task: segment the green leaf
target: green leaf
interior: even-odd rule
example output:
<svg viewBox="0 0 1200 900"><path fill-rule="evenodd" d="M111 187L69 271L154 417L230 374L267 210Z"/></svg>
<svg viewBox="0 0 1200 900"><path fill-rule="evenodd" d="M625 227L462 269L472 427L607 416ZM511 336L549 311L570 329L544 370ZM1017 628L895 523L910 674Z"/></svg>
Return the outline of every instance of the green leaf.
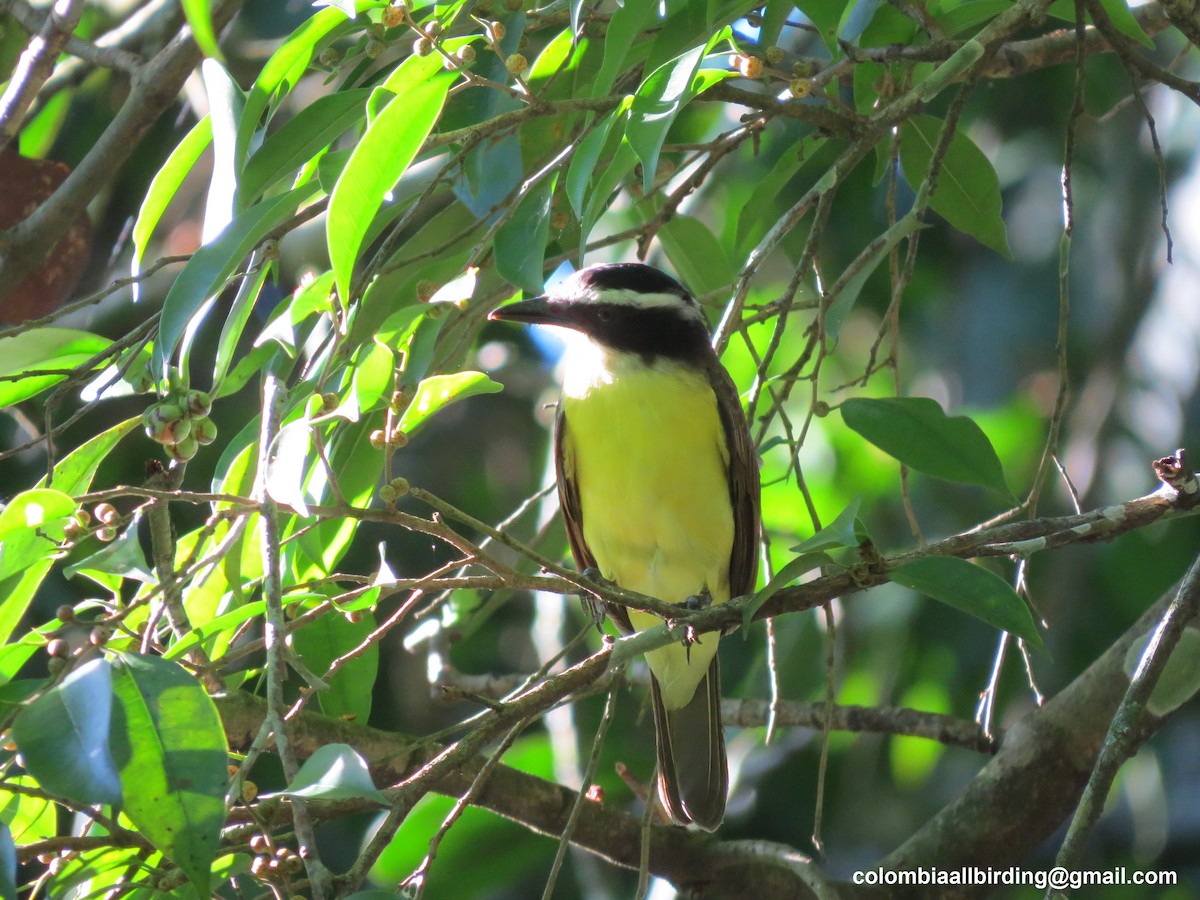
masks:
<svg viewBox="0 0 1200 900"><path fill-rule="evenodd" d="M1154 44L1133 15L1126 0L1100 0L1101 4L1116 30L1153 50ZM1070 0L1057 0L1047 8L1047 14L1066 22L1073 26L1076 18L1074 1ZM1093 19L1089 14L1085 19L1090 23Z"/></svg>
<svg viewBox="0 0 1200 900"><path fill-rule="evenodd" d="M13 722L12 736L25 761L25 768L45 790L81 804L115 804L121 801L121 782L109 751L109 735L112 706L112 682L110 664L100 657L82 664L20 713Z"/></svg>
<svg viewBox="0 0 1200 900"><path fill-rule="evenodd" d="M389 103L373 121L357 144L339 177L329 202L326 231L330 259L339 294L345 303L350 300L352 278L364 236L388 193L405 173L439 118L448 90L454 79L447 76L436 76L429 80L407 84L402 102Z"/></svg>
<svg viewBox="0 0 1200 900"><path fill-rule="evenodd" d="M417 431L431 416L452 403L469 396L500 392L503 386L490 379L486 374L476 371L466 371L459 373L429 376L421 381L411 403L404 413L399 423L399 429L410 435Z"/></svg>
<svg viewBox="0 0 1200 900"><path fill-rule="evenodd" d="M937 402L928 398L852 398L838 406L845 424L884 452L913 469L949 481L983 486L1011 499L1000 462L989 440L976 423L965 416L947 417Z"/></svg>
<svg viewBox="0 0 1200 900"><path fill-rule="evenodd" d="M1042 647L1043 643L1027 605L1006 581L994 573L968 561L953 557L931 557L911 562L890 570L887 575L894 582L931 597L1018 637L1035 647Z"/></svg>
<svg viewBox="0 0 1200 900"><path fill-rule="evenodd" d="M245 102L245 96L225 68L216 59L204 59L201 65L204 83L209 102L213 136L213 165L206 203L201 242L207 244L219 235L232 221L237 210L238 173L242 162L237 144L238 128Z"/></svg>
<svg viewBox="0 0 1200 900"><path fill-rule="evenodd" d="M271 266L267 265L259 252L255 258L257 268L242 279L228 314L223 322L215 356L211 393L219 396L222 385L244 330L271 270Z"/></svg>
<svg viewBox="0 0 1200 900"><path fill-rule="evenodd" d="M6 823L0 821L0 898L7 900L15 900L18 895L16 882L17 874L18 858L12 832Z"/></svg>
<svg viewBox="0 0 1200 900"><path fill-rule="evenodd" d="M367 612L360 613L355 622L338 612L329 612L291 634L293 645L312 671L323 676L332 662L360 646L375 628L375 617ZM375 640L361 652L346 661L328 681L329 689L317 693L322 712L332 718L348 718L366 724L372 707L372 688L378 672L379 646Z"/></svg>
<svg viewBox="0 0 1200 900"><path fill-rule="evenodd" d="M608 24L603 42L603 59L599 70L595 75L591 87L591 97L601 97L607 95L621 71L623 63L634 44L650 11L656 6L655 0L627 0L624 4L615 9Z"/></svg>
<svg viewBox="0 0 1200 900"><path fill-rule="evenodd" d="M149 584L156 583L157 577L151 573L138 533L142 514L136 513L128 526L121 531L116 540L101 545L98 551L81 560L66 567L63 573L68 577L73 577L77 574L92 578L103 586L118 590L122 580L127 578Z"/></svg>
<svg viewBox="0 0 1200 900"><path fill-rule="evenodd" d="M576 150L569 164L566 180L566 193L576 217L582 220L585 208L584 203L585 193L609 134L617 118L615 113L606 117L604 121L595 125Z"/></svg>
<svg viewBox="0 0 1200 900"><path fill-rule="evenodd" d="M715 34L707 45L693 48L656 69L639 88L634 96L626 129L626 138L643 165L643 187L646 192L651 190L661 148L671 126L679 112L693 97L692 82L706 53L719 36Z"/></svg>
<svg viewBox="0 0 1200 900"><path fill-rule="evenodd" d="M285 424L276 439L265 480L265 487L270 496L279 503L295 510L304 518L309 515L305 482L310 469L313 424L305 417Z"/></svg>
<svg viewBox="0 0 1200 900"><path fill-rule="evenodd" d="M816 27L822 39L835 59L844 55L838 42L838 29L843 13L847 6L847 0L799 0L794 4Z"/></svg>
<svg viewBox="0 0 1200 900"><path fill-rule="evenodd" d="M728 288L736 281L736 273L722 244L707 226L699 220L690 216L678 214L671 218L660 227L658 234L668 257L687 285L699 296Z"/></svg>
<svg viewBox="0 0 1200 900"><path fill-rule="evenodd" d="M239 184L239 198L243 204L256 198L283 176L302 166L349 128L364 118L366 102L372 91L368 89L354 89L340 92L318 98L266 139L261 146L245 163Z"/></svg>
<svg viewBox="0 0 1200 900"><path fill-rule="evenodd" d="M862 498L855 497L834 520L807 539L789 549L796 554L847 548L857 548L862 538L857 525L857 517Z"/></svg>
<svg viewBox="0 0 1200 900"><path fill-rule="evenodd" d="M197 44L206 56L220 60L222 56L218 46L211 15L210 3L206 0L182 0L182 7L192 31Z"/></svg>
<svg viewBox="0 0 1200 900"><path fill-rule="evenodd" d="M349 419L356 421L360 413L372 409L392 384L395 370L395 358L391 349L374 341L360 351L360 358L354 368L353 379L353 405Z"/></svg>
<svg viewBox="0 0 1200 900"><path fill-rule="evenodd" d="M374 785L365 760L349 745L337 743L321 746L302 765L288 790L262 796L294 796L335 800L342 799L364 798L386 805L387 800Z"/></svg>
<svg viewBox="0 0 1200 900"><path fill-rule="evenodd" d="M761 47L769 47L777 44L781 33L789 15L796 5L792 0L767 0L760 30L759 43Z"/></svg>
<svg viewBox="0 0 1200 900"><path fill-rule="evenodd" d="M1114 27L1120 32L1151 50L1155 48L1153 40L1149 37L1133 14L1127 0L1099 0L1102 6L1108 15Z"/></svg>
<svg viewBox="0 0 1200 900"><path fill-rule="evenodd" d="M958 230L974 237L986 246L1011 259L1005 226L1001 215L1002 201L997 175L989 160L960 128L955 133L945 154L937 178L936 189L930 199L930 206ZM927 175L943 122L931 116L918 115L903 121L900 134L900 160L906 179L915 187L921 184Z"/></svg>
<svg viewBox="0 0 1200 900"><path fill-rule="evenodd" d="M13 535L25 531L42 530L61 540L61 524L76 511L77 503L72 497L60 491L46 488L34 488L18 494L0 513L0 541L7 542Z"/></svg>
<svg viewBox="0 0 1200 900"><path fill-rule="evenodd" d="M85 331L56 327L42 327L22 332L11 337L0 338L0 376L16 376L27 372L49 370L68 370L80 367L109 347L112 341ZM17 380L0 381L0 408L13 405L28 399L66 378L66 374L43 374Z"/></svg>
<svg viewBox="0 0 1200 900"><path fill-rule="evenodd" d="M844 322L870 276L900 241L910 236L923 226L918 215L910 214L900 218L882 235L867 246L847 269L848 277L844 274L830 289L829 294L823 302L827 304L824 319L825 333L836 341Z"/></svg>
<svg viewBox="0 0 1200 900"><path fill-rule="evenodd" d="M597 180L587 203L581 222L581 235L579 243L582 252L592 228L607 208L613 194L617 187L634 168L638 160L637 155L627 140L621 140L609 164Z"/></svg>
<svg viewBox="0 0 1200 900"><path fill-rule="evenodd" d="M122 654L116 667L113 688L118 704L113 720L113 756L118 765L125 798L124 811L143 836L181 868L202 897L209 894L211 864L217 853L221 828L225 821L224 796L227 784L228 749L218 710L200 683L177 663L159 658Z"/></svg>
<svg viewBox="0 0 1200 900"><path fill-rule="evenodd" d="M157 364L164 374L179 342L193 316L208 299L218 293L252 249L270 232L293 216L299 207L319 190L316 185L309 184L263 202L238 215L219 237L197 250L176 279L164 300L155 352Z"/></svg>
<svg viewBox="0 0 1200 900"><path fill-rule="evenodd" d="M530 294L540 294L544 284L543 274L545 249L549 233L552 199L557 179L555 175L544 179L532 188L509 219L497 231L494 241L496 268L501 277Z"/></svg>
<svg viewBox="0 0 1200 900"><path fill-rule="evenodd" d="M134 224L131 235L133 245L132 274L137 275L140 271L142 261L151 237L167 207L207 146L211 143L213 134L211 118L206 115L183 137L154 176L143 199ZM133 287L135 300L139 298L140 284L135 282Z"/></svg>
<svg viewBox="0 0 1200 900"><path fill-rule="evenodd" d="M10 827L14 840L26 844L58 836L57 817L57 805L51 800L38 795L6 790L4 786L10 784L14 787L33 789L38 787L36 780L26 775L9 776L0 785L0 820Z"/></svg>
<svg viewBox="0 0 1200 900"><path fill-rule="evenodd" d="M856 531L856 520L861 501L857 496L831 523L806 540L791 549L798 555L776 573L747 606L743 614L743 625L748 626L759 609L776 593L806 573L822 565L832 563L833 559L824 551L858 546L859 540Z"/></svg>
<svg viewBox="0 0 1200 900"><path fill-rule="evenodd" d="M1200 632L1193 628L1184 628L1153 689L1147 706L1154 715L1166 716L1195 696L1200 689ZM1139 665L1153 634L1147 634L1130 646L1125 656L1124 667L1127 676L1132 678Z"/></svg>
<svg viewBox="0 0 1200 900"><path fill-rule="evenodd" d="M262 69L247 96L239 126L237 158L244 158L261 120L271 101L290 92L306 73L313 59L326 46L357 27L356 23L335 10L324 9L318 11L303 22L275 51Z"/></svg>

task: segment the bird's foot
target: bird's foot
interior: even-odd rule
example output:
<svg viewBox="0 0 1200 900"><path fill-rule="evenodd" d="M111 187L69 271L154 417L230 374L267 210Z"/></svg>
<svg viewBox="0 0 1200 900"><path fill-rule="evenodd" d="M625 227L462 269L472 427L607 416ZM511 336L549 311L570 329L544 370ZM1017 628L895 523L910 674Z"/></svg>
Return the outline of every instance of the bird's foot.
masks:
<svg viewBox="0 0 1200 900"><path fill-rule="evenodd" d="M603 605L596 597L584 594L581 598L584 608L591 617L597 630L603 634L603 624L606 616ZM603 576L597 567L587 567L581 573L584 578L600 587L614 587L615 583Z"/></svg>
<svg viewBox="0 0 1200 900"><path fill-rule="evenodd" d="M686 597L680 605L688 612L697 612L708 608L712 603L712 596L706 584L699 594ZM690 650L693 645L701 642L700 637L692 625L686 624L684 630L683 644L687 655L688 661L690 664Z"/></svg>
<svg viewBox="0 0 1200 900"><path fill-rule="evenodd" d="M712 596L706 584L698 595L691 595L685 598L682 604L683 608L690 612L700 611L708 608L712 603Z"/></svg>

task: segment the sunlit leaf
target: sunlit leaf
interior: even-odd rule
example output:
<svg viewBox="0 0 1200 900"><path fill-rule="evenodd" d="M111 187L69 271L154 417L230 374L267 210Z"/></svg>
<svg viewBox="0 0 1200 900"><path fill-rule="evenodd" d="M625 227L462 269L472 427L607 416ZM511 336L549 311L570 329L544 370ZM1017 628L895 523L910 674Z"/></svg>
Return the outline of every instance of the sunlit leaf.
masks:
<svg viewBox="0 0 1200 900"><path fill-rule="evenodd" d="M19 493L0 512L0 541L5 541L15 533L28 530L56 531L55 526L75 512L77 505L74 499L61 491L44 488L36 488ZM61 530L57 536L61 540Z"/></svg>
<svg viewBox="0 0 1200 900"><path fill-rule="evenodd" d="M151 237L165 210L205 149L212 142L212 126L210 116L205 116L188 131L155 174L144 196L133 227L131 237L133 245L132 269L134 276L138 273ZM134 297L138 298L139 285L134 284Z"/></svg>
<svg viewBox="0 0 1200 900"><path fill-rule="evenodd" d="M356 27L354 22L338 11L330 9L323 9L308 17L275 51L263 67L247 95L238 134L237 157L242 159L246 155L263 116L271 102L287 95L307 72L312 61L323 48Z"/></svg>
<svg viewBox="0 0 1200 900"><path fill-rule="evenodd" d="M110 340L88 332L60 327L42 327L25 331L10 337L0 338L0 376L16 376L28 372L64 371L64 374L32 374L28 377L11 380L0 380L0 409L24 401L66 378L65 371L80 367L110 346Z"/></svg>
<svg viewBox="0 0 1200 900"><path fill-rule="evenodd" d="M365 760L350 745L334 743L320 747L302 765L289 788L277 795L327 799L343 799L362 798L386 804L387 800L374 785Z"/></svg>
<svg viewBox="0 0 1200 900"><path fill-rule="evenodd" d="M657 4L654 0L628 0L614 10L605 32L602 63L591 84L591 96L600 97L608 94L627 56L647 17Z"/></svg>
<svg viewBox="0 0 1200 900"><path fill-rule="evenodd" d="M221 234L233 220L237 206L238 173L241 167L237 144L238 128L245 102L245 96L227 70L215 58L203 60L201 67L209 103L213 138L213 165L206 203L201 243L207 244Z"/></svg>
<svg viewBox="0 0 1200 900"><path fill-rule="evenodd" d="M429 418L448 405L461 399L474 395L499 392L503 387L482 372L468 371L452 374L431 376L422 380L411 403L400 420L399 428L407 434L412 434L422 426Z"/></svg>
<svg viewBox="0 0 1200 900"><path fill-rule="evenodd" d="M244 204L256 198L276 181L298 168L349 128L364 117L366 99L372 92L368 89L357 89L339 92L319 98L299 111L295 116L267 138L259 149L247 159L240 178L239 199Z"/></svg>
<svg viewBox="0 0 1200 900"><path fill-rule="evenodd" d="M125 795L124 811L142 835L182 869L202 897L208 894L212 861L215 857L225 816L224 795L227 784L228 750L220 717L214 704L199 681L177 663L155 657L121 655L114 673L113 690L118 703L113 715L112 747Z"/></svg>
<svg viewBox="0 0 1200 900"><path fill-rule="evenodd" d="M310 184L265 201L241 213L219 237L197 250L174 282L164 301L155 353L158 367L164 372L184 332L193 316L210 297L219 292L250 252L268 233L294 215L299 206L315 194L319 187Z"/></svg>
<svg viewBox="0 0 1200 900"><path fill-rule="evenodd" d="M330 199L326 229L330 259L339 293L344 301L350 299L352 278L363 240L372 221L390 191L409 167L440 115L452 77L436 76L431 79L406 85L403 102L389 103L374 120L357 144L339 177Z"/></svg>
<svg viewBox="0 0 1200 900"><path fill-rule="evenodd" d="M24 758L26 770L48 791L78 803L118 803L121 798L121 782L109 750L109 735L112 706L112 680L110 663L101 657L82 664L21 712L13 722L12 736Z"/></svg>
<svg viewBox="0 0 1200 900"><path fill-rule="evenodd" d="M218 59L222 58L214 30L209 0L182 0L183 9L197 44L206 56Z"/></svg>
<svg viewBox="0 0 1200 900"><path fill-rule="evenodd" d="M643 187L648 192L652 187L660 151L669 129L679 112L694 96L693 79L706 53L724 33L712 36L706 45L695 48L664 64L651 74L639 88L634 96L626 128L626 138L643 165Z"/></svg>

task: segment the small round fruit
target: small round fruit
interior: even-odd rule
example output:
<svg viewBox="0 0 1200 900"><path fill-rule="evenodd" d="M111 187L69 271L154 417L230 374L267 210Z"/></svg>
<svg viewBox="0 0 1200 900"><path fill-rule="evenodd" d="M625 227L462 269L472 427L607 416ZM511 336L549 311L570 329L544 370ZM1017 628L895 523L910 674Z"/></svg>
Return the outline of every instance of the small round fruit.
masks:
<svg viewBox="0 0 1200 900"><path fill-rule="evenodd" d="M809 96L812 90L812 84L810 79L806 78L795 78L790 82L789 89L793 96L798 99L803 99Z"/></svg>
<svg viewBox="0 0 1200 900"><path fill-rule="evenodd" d="M192 416L206 416L210 414L212 406L212 401L210 395L203 391L193 389L188 391L184 398L184 406L187 412Z"/></svg>
<svg viewBox="0 0 1200 900"><path fill-rule="evenodd" d="M529 65L527 58L523 54L518 53L510 55L505 61L505 64L508 71L515 76L520 75L528 69Z"/></svg>
<svg viewBox="0 0 1200 900"><path fill-rule="evenodd" d="M465 45L457 49L454 55L457 62L465 64L474 61L476 57L476 51L469 45Z"/></svg>
<svg viewBox="0 0 1200 900"><path fill-rule="evenodd" d="M395 3L383 9L382 20L382 24L387 28L392 28L397 27L403 23L407 13L407 4L403 3Z"/></svg>
<svg viewBox="0 0 1200 900"><path fill-rule="evenodd" d="M199 441L191 434L174 444L166 447L168 454L177 461L184 462L191 460L196 454L199 448Z"/></svg>
<svg viewBox="0 0 1200 900"><path fill-rule="evenodd" d="M501 21L494 21L489 24L488 30L491 38L494 42L499 43L506 36L506 26Z"/></svg>
<svg viewBox="0 0 1200 900"><path fill-rule="evenodd" d="M397 498L397 490L390 484L386 484L381 486L378 492L379 499L383 502L389 504L394 502Z"/></svg>
<svg viewBox="0 0 1200 900"><path fill-rule="evenodd" d="M100 522L107 525L116 522L120 517L118 512L112 504L105 502L101 502L96 504L93 510L94 517Z"/></svg>
<svg viewBox="0 0 1200 900"><path fill-rule="evenodd" d="M209 417L203 417L198 419L193 420L191 435L201 445L209 445L216 439L218 432L216 424Z"/></svg>
<svg viewBox="0 0 1200 900"><path fill-rule="evenodd" d="M773 66L777 65L783 61L784 57L784 53L782 49L777 46L769 46L765 52L765 56L768 63Z"/></svg>
<svg viewBox="0 0 1200 900"><path fill-rule="evenodd" d="M49 641L45 648L48 655L53 658L66 658L70 652L70 648L67 642L60 638L56 638Z"/></svg>
<svg viewBox="0 0 1200 900"><path fill-rule="evenodd" d="M418 56L424 57L430 55L433 51L433 41L426 37L421 37L416 40L413 45L413 53Z"/></svg>
<svg viewBox="0 0 1200 900"><path fill-rule="evenodd" d="M381 429L375 429L370 433L369 442L374 449L383 450L387 444L385 432Z"/></svg>
<svg viewBox="0 0 1200 900"><path fill-rule="evenodd" d="M407 494L411 489L409 481L403 477L397 477L392 479L388 486L391 487L398 497Z"/></svg>
<svg viewBox="0 0 1200 900"><path fill-rule="evenodd" d="M750 79L757 79L762 77L764 68L763 61L759 57L750 55L738 55L736 64L738 72L744 77Z"/></svg>

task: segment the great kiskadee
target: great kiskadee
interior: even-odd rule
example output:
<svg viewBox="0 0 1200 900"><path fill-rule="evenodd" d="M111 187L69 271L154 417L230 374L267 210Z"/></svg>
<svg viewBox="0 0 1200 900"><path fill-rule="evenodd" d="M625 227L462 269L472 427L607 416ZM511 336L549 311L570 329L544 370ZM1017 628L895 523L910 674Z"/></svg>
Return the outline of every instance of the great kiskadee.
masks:
<svg viewBox="0 0 1200 900"><path fill-rule="evenodd" d="M672 603L722 601L753 591L757 569L760 481L757 459L736 388L711 347L709 329L699 306L680 282L644 264L606 264L582 268L546 295L501 307L490 314L490 319L559 326L583 336L568 346L554 441L559 498L573 557L581 570L595 570L616 585ZM658 796L673 821L714 830L724 817L728 780L721 716L717 634L704 634L692 645L677 644L648 652L658 759ZM626 635L661 621L652 615L609 604L606 611Z"/></svg>

